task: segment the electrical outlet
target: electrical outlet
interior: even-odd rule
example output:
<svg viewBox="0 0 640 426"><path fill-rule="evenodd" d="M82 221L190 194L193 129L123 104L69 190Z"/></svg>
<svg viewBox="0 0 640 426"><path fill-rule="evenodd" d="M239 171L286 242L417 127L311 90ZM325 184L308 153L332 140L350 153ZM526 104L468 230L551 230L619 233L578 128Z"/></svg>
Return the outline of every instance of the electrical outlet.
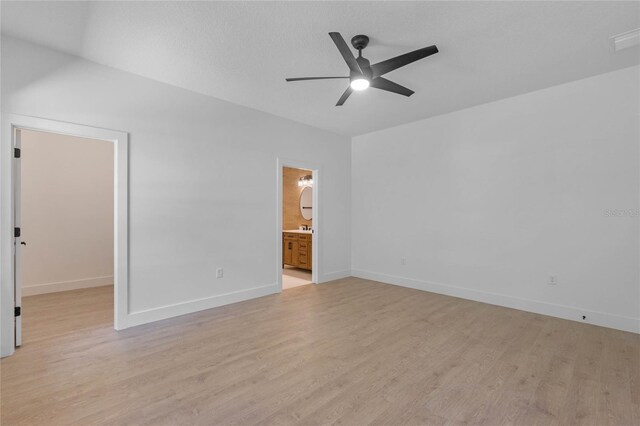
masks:
<svg viewBox="0 0 640 426"><path fill-rule="evenodd" d="M406 264L406 258L402 257L404 258L401 258L400 262L402 266L405 266Z"/></svg>
<svg viewBox="0 0 640 426"><path fill-rule="evenodd" d="M557 275L549 275L548 281L548 285L557 285L558 283L558 279Z"/></svg>
<svg viewBox="0 0 640 426"><path fill-rule="evenodd" d="M218 279L223 277L223 268L217 268L216 271L216 278L218 278Z"/></svg>

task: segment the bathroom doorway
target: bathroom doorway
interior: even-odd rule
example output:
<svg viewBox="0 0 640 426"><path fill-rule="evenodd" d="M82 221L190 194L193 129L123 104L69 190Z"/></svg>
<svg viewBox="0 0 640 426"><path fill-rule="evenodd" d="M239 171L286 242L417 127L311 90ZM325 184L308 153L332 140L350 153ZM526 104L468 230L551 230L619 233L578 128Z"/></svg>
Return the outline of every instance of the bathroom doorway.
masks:
<svg viewBox="0 0 640 426"><path fill-rule="evenodd" d="M317 261L318 257L317 224L317 182L318 170L296 162L278 160L279 180L278 214L279 227L278 238L279 246L278 279L283 290L299 287L317 282Z"/></svg>
<svg viewBox="0 0 640 426"><path fill-rule="evenodd" d="M283 167L282 184L282 227L283 231L282 242L282 290L312 284L313 255L313 176L311 170L288 167Z"/></svg>

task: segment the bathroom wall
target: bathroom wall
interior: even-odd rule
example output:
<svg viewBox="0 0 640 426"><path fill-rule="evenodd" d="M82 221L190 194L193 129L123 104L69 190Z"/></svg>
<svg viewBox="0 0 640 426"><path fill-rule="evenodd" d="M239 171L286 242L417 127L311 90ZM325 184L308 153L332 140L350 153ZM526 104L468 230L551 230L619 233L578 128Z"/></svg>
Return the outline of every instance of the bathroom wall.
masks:
<svg viewBox="0 0 640 426"><path fill-rule="evenodd" d="M305 175L310 175L312 172L308 170L284 167L283 172L283 230L298 229L300 225L305 225L312 226L312 220L308 220L304 219L300 212L299 203L300 196L303 188L298 186L298 180Z"/></svg>

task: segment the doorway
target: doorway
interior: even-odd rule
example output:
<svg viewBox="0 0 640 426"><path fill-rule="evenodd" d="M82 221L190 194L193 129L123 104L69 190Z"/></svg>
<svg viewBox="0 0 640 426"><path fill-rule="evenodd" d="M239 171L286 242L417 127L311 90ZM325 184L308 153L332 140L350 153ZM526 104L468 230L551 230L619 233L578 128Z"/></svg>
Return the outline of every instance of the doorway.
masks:
<svg viewBox="0 0 640 426"><path fill-rule="evenodd" d="M282 220L283 235L282 286L283 290L312 283L313 257L312 241L313 237L313 179L311 170L288 167L283 167L283 193Z"/></svg>
<svg viewBox="0 0 640 426"><path fill-rule="evenodd" d="M19 191L19 201L14 207L19 218L21 231L20 254L15 265L16 293L22 295L21 322L22 333L16 333L16 345L21 346L24 335L24 342L38 339L40 335L52 335L47 326L52 325L57 333L71 333L90 325L113 324L114 239L114 144L108 141L27 129L19 129L20 155L15 184Z"/></svg>
<svg viewBox="0 0 640 426"><path fill-rule="evenodd" d="M317 282L319 253L318 214L318 169L308 164L292 161L279 161L278 166L279 179L278 216L278 280L282 290L308 285Z"/></svg>
<svg viewBox="0 0 640 426"><path fill-rule="evenodd" d="M5 183L1 188L2 207L0 260L2 272L2 294L0 356L7 356L24 343L22 338L23 320L30 305L42 309L39 321L55 321L45 315L63 315L82 300L86 303L85 316L74 323L79 327L95 318L90 313L98 308L96 299L88 293L96 289L100 296L103 319L118 330L127 328L128 305L128 134L121 132L14 114L2 114L2 143L3 160L1 173ZM100 152L108 154L99 167L82 154L95 148L94 157ZM95 200L97 193L107 194L108 199ZM74 292L78 299L62 300ZM102 175L100 180L91 179L97 174ZM83 170L88 174L74 173ZM64 147L57 142L67 143Z"/></svg>

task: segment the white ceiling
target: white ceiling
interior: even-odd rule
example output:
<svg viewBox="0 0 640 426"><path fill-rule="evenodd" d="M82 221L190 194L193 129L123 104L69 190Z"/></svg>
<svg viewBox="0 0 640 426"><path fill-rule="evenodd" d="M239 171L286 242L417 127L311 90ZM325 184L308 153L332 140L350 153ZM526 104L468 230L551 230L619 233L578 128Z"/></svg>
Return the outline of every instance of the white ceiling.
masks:
<svg viewBox="0 0 640 426"><path fill-rule="evenodd" d="M614 53L609 36L640 27L640 2L199 2L2 2L2 33L58 49L109 66L346 135L358 135L640 63L640 49L636 47ZM347 75L347 67L327 33L339 30L348 42L354 34L368 34L372 41L363 54L373 63L435 43L441 52L385 76L417 92L409 98L372 89L352 95L343 108L334 106L348 83L342 80L285 83L284 77L335 75Z"/></svg>

